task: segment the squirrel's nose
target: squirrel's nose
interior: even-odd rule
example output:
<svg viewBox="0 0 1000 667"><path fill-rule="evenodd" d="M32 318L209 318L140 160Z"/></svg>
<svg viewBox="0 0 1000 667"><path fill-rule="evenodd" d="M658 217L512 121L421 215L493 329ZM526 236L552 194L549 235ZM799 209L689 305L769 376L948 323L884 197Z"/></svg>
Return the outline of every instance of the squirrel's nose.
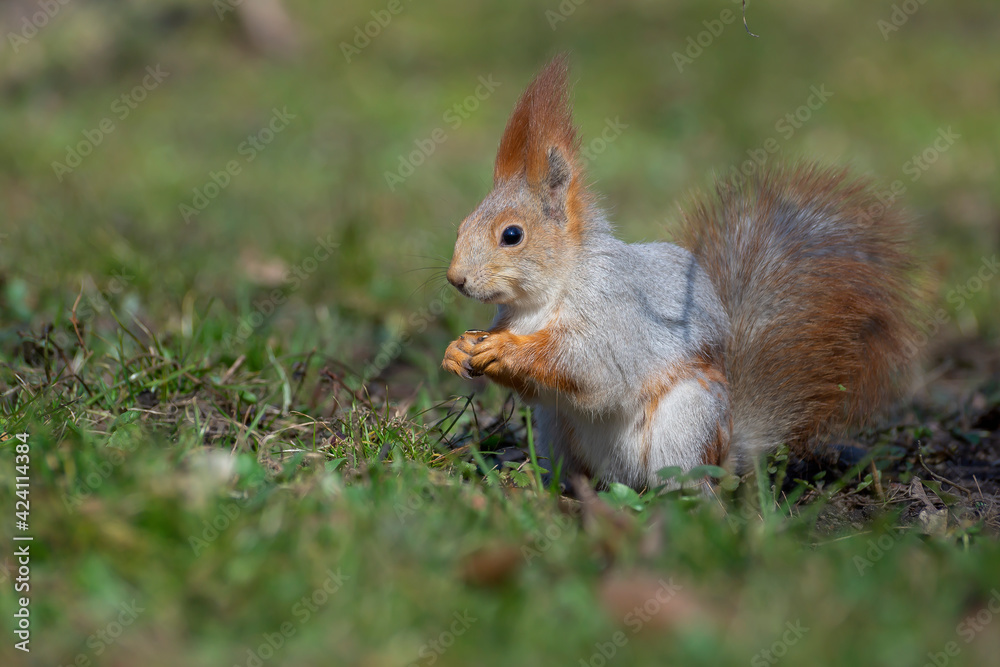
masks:
<svg viewBox="0 0 1000 667"><path fill-rule="evenodd" d="M447 273L447 278L450 283L455 287L461 291L463 289L466 282L466 277L451 269L449 269Z"/></svg>

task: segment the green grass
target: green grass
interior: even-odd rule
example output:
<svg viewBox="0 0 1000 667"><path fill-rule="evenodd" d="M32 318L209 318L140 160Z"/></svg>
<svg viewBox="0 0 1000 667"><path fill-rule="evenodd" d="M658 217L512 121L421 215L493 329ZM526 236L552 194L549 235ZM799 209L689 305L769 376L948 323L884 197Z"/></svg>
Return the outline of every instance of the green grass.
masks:
<svg viewBox="0 0 1000 667"><path fill-rule="evenodd" d="M1000 245L1000 131L994 94L997 18L986 0L926 4L885 40L876 23L891 16L893 3L750 3L750 38L735 19L681 72L672 57L734 3L582 3L552 30L545 15L559 4L411 2L348 64L340 46L387 4L285 2L297 28L298 53L282 59L257 53L237 16L186 0L112 4L69 2L23 47L0 52L0 432L0 478L2 665L778 664L992 664L1000 647L996 475L964 475L948 484L954 464L988 466L998 444L1000 289L975 274ZM579 492L574 501L545 486L533 469L529 415L497 388L447 377L438 367L445 346L459 331L488 324L490 310L458 298L442 281L456 225L488 190L493 152L508 111L534 71L559 49L572 51L577 117L587 143L615 118L627 126L588 165L622 236L632 242L667 237L676 202L776 136L781 150L768 159L818 158L903 184L945 325L929 334L923 386L885 427L850 440L874 446L873 467L817 469L779 455L755 478L727 479L706 496ZM14 651L16 495L17 433L27 433L30 447L31 655ZM61 181L52 167L107 117L115 128ZM835 94L788 138L776 124L823 84ZM402 183L390 188L385 177L441 127L447 136ZM158 64L170 75L122 118L115 103ZM239 170L188 224L181 210L234 160ZM914 180L913 161L949 126L961 136ZM264 147L240 151L277 110L295 115ZM449 113L490 76L501 84L458 122Z"/></svg>

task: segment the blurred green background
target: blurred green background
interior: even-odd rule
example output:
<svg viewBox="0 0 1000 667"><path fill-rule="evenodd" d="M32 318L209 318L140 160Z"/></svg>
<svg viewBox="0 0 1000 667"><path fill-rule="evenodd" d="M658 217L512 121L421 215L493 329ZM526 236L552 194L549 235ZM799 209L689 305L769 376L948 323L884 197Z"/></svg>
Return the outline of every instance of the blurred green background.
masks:
<svg viewBox="0 0 1000 667"><path fill-rule="evenodd" d="M231 0L9 0L0 5L0 408L32 437L36 663L2 645L2 664L66 664L80 654L98 664L251 664L247 651L295 615L291 609L343 567L347 583L271 664L603 664L601 652L634 605L646 604L660 577L676 574L684 592L643 638L621 649L620 664L771 664L786 621L815 628L798 648L795 664L923 664L959 636L955 627L998 595L997 544L979 536L980 518L953 520L936 537L867 521L894 506L865 482L845 492L866 512L844 511L844 538L813 532L814 519L752 509L734 524L719 504L624 498L627 511L566 522L555 500L517 484L487 485L466 451L443 454L442 402L476 388L489 410L463 415L454 433L478 431L505 394L444 376L438 367L446 343L460 331L489 324L490 309L459 298L442 280L458 224L490 188L494 152L508 113L533 74L558 52L570 51L576 115L590 158L588 171L622 237L631 242L668 238L678 203L771 145L767 160L817 159L875 177L914 214L922 261L930 271L941 330L928 335L933 348L990 349L1000 334L1000 290L988 264L1000 249L1000 15L993 0L754 2L747 7L750 37L735 2L553 0L542 2ZM87 642L133 597L149 609L115 646ZM464 609L480 619L448 653L421 653ZM961 652L966 664L989 664L999 647L992 628ZM3 525L13 520L12 447L3 447ZM0 558L4 616L11 619L10 560ZM215 520L228 526L205 547L189 542ZM899 438L926 439L931 429L916 417ZM393 401L367 400L380 385L388 385ZM332 358L353 372L322 376ZM50 369L80 371L52 382Z"/></svg>
<svg viewBox="0 0 1000 667"><path fill-rule="evenodd" d="M0 258L5 330L50 320L80 293L108 296L116 275L126 283L108 301L149 319L158 331L180 331L188 309L220 308L236 322L329 234L340 252L317 267L257 333L319 338L321 344L360 368L382 341L407 334L407 319L432 302L442 281L416 290L430 274L412 270L446 264L456 225L490 187L493 154L508 112L533 73L559 50L572 53L576 116L587 145L614 119L627 126L590 163L589 172L622 236L631 241L665 238L678 201L774 138L780 148L769 160L804 157L848 165L887 184L902 181L904 202L920 221L922 249L942 296L968 280L1000 243L997 11L988 0L917 4L862 2L756 2L747 8L754 39L743 30L737 2L401 2L395 15L385 3L292 1L232 3L71 1L43 22L36 2L9 2L2 9L7 45L0 52L0 190L4 203ZM420 345L403 352L407 361L432 371L449 333L488 321L489 310L456 300L419 330ZM998 290L989 285L951 313L950 327L968 336L997 336ZM187 224L180 210L234 159L241 171ZM267 125L275 108L295 116L250 162L239 146ZM390 188L386 178L419 146L434 146L408 178ZM70 173L56 173L89 133L100 140ZM151 89L134 95L152 65L169 74ZM500 84L474 105L480 76ZM805 108L814 87L833 93L825 103ZM933 149L940 132L958 136L941 152ZM10 37L30 33L24 22L43 23L27 41ZM806 122L779 124L797 111ZM120 96L145 97L125 107ZM912 168L926 150L926 169ZM107 117L113 132L98 129Z"/></svg>

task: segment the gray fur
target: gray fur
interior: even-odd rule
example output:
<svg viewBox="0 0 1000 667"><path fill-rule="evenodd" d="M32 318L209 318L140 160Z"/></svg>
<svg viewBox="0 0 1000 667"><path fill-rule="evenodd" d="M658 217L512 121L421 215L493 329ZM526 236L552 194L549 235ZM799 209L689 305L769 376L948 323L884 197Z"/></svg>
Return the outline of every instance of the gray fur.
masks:
<svg viewBox="0 0 1000 667"><path fill-rule="evenodd" d="M658 483L656 471L671 464L689 468L700 463L704 443L713 438L719 425L728 429L729 401L724 385L704 389L696 379L683 380L661 400L650 428L653 440L647 463L643 466L641 429L644 410L640 389L672 367L682 366L705 349L723 350L728 333L728 319L710 281L691 253L670 243L627 244L606 233L597 233L588 237L573 271L562 283L568 287L552 301L558 304L558 312L537 309L516 311L500 305L497 321L505 320L513 333L524 335L553 326L565 333L556 363L584 382L579 399L553 391L543 391L532 401L539 429L540 451L554 462L561 458L568 469L581 468L604 480L617 481L639 488ZM559 435L567 422L572 428L578 452L563 451Z"/></svg>

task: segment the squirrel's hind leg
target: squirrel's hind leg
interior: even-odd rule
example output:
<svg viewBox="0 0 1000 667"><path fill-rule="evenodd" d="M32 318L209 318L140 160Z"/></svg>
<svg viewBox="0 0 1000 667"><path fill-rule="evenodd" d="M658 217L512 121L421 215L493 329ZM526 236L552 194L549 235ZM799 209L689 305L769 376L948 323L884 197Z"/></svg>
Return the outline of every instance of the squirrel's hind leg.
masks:
<svg viewBox="0 0 1000 667"><path fill-rule="evenodd" d="M640 465L645 472L646 482L650 488L664 483L657 473L665 467L678 466L686 471L698 465L723 465L728 459L732 426L728 388L724 382L707 381L699 376L679 382L663 395L655 399L655 404L647 407L646 414L652 417L643 419L639 430L640 444Z"/></svg>

